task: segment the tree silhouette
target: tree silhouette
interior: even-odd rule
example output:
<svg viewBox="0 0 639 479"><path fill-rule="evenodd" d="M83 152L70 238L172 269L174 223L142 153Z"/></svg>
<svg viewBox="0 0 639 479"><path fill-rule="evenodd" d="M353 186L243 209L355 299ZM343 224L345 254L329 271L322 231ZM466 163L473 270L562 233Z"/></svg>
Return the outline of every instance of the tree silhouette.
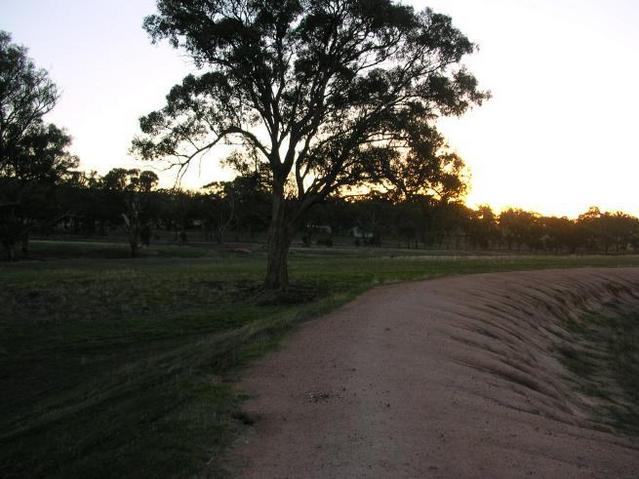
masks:
<svg viewBox="0 0 639 479"><path fill-rule="evenodd" d="M27 255L29 234L34 225L46 219L48 214L53 214L54 201L52 201L53 187L63 179L70 169L77 166L78 160L67 152L71 139L66 133L54 125L44 123L43 116L54 108L58 97L57 90L45 70L38 69L27 55L26 48L12 43L9 33L0 31L0 239L9 259L15 258L15 244L22 241L23 254Z"/></svg>
<svg viewBox="0 0 639 479"><path fill-rule="evenodd" d="M158 176L153 172L134 169L113 168L102 178L102 187L106 194L105 200L111 207L112 222L117 223L115 218L119 218L127 234L132 258L136 256L143 238L148 244L148 234L150 234L151 210L151 193L158 183Z"/></svg>
<svg viewBox="0 0 639 479"><path fill-rule="evenodd" d="M303 225L303 219L309 208L337 190L387 179L393 182L399 164L415 163L408 169L422 172L423 183L439 181L442 172L440 150L433 150L434 120L443 115L459 115L488 96L477 88L477 80L460 65L462 58L476 48L446 17L428 10L419 13L392 0L290 0L268 1L246 0L158 0L158 13L145 19L145 27L155 42L166 38L174 47L184 49L204 72L188 76L167 95L167 106L140 119L143 135L135 139L132 147L143 159L173 159L181 168L222 142L238 144L267 163L272 173L272 201L265 286L280 289L288 284L287 255L293 234Z"/></svg>

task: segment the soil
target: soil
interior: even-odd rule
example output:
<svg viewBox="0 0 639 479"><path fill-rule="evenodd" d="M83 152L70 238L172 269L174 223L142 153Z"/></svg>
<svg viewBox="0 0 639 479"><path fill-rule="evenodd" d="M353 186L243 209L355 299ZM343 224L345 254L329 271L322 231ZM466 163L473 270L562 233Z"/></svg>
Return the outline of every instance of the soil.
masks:
<svg viewBox="0 0 639 479"><path fill-rule="evenodd" d="M557 349L571 339L564 323L569 318L576 322L587 311L593 311L614 300L639 305L639 268L591 269L485 274L379 287L326 316L304 324L285 341L280 349L259 361L244 373L239 387L251 396L242 410L252 424L238 440L228 460L234 475L244 478L634 478L639 477L639 439L608 430L592 419L592 399L579 394L578 381L562 364Z"/></svg>

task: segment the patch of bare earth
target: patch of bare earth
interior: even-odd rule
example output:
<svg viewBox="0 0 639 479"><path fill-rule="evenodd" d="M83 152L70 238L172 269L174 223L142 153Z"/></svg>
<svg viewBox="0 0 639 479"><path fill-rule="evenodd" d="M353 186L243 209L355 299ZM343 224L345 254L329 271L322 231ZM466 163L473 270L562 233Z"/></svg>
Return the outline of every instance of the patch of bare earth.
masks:
<svg viewBox="0 0 639 479"><path fill-rule="evenodd" d="M639 308L639 269L590 269L477 275L379 287L331 314L305 324L291 335L279 351L264 358L245 373L240 387L253 397L244 406L247 416L257 420L238 441L228 460L236 476L247 478L635 478L639 477L639 440L605 428L591 417L592 399L579 393L579 379L564 368L557 350L571 338L565 326L566 318L576 318L613 300Z"/></svg>

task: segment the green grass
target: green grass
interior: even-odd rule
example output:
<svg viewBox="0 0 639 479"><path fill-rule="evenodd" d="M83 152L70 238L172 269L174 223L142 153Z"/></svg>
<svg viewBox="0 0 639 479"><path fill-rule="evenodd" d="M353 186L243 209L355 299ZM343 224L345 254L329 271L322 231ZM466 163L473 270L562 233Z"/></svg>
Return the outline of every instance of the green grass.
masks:
<svg viewBox="0 0 639 479"><path fill-rule="evenodd" d="M156 247L145 250L142 258L128 260L126 246L106 243L33 242L33 260L0 266L0 477L192 477L196 475L223 476L218 457L242 424L239 409L241 398L231 385L236 369L276 346L281 335L299 322L332 309L373 286L391 282L431 278L455 274L570 267L639 265L639 256L602 257L518 256L454 256L402 250L355 249L294 249L289 263L295 290L280 303L259 289L266 259L261 251L244 256L205 247Z"/></svg>
<svg viewBox="0 0 639 479"><path fill-rule="evenodd" d="M30 242L30 255L33 259L52 258L64 259L84 258L105 259L130 258L130 249L128 244L102 241L72 241L39 240ZM176 245L165 245L160 247L155 246L151 248L142 249L141 254L146 257L179 257L192 258L213 255L215 251L208 247L184 247Z"/></svg>

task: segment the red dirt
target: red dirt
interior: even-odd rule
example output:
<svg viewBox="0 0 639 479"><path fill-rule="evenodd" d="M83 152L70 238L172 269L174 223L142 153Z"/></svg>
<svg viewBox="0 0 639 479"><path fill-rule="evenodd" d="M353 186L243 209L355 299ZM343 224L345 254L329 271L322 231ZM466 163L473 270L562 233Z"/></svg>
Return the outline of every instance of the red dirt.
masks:
<svg viewBox="0 0 639 479"><path fill-rule="evenodd" d="M243 409L257 420L254 427L241 438L232 454L235 473L242 478L573 478L639 478L639 440L593 429L584 407L585 399L576 394L572 377L558 360L553 348L567 337L559 318L596 307L613 298L636 303L639 312L639 268L620 269L592 269L475 275L379 287L328 315L305 324L287 338L281 349L258 362L245 373L240 387L252 396Z"/></svg>

